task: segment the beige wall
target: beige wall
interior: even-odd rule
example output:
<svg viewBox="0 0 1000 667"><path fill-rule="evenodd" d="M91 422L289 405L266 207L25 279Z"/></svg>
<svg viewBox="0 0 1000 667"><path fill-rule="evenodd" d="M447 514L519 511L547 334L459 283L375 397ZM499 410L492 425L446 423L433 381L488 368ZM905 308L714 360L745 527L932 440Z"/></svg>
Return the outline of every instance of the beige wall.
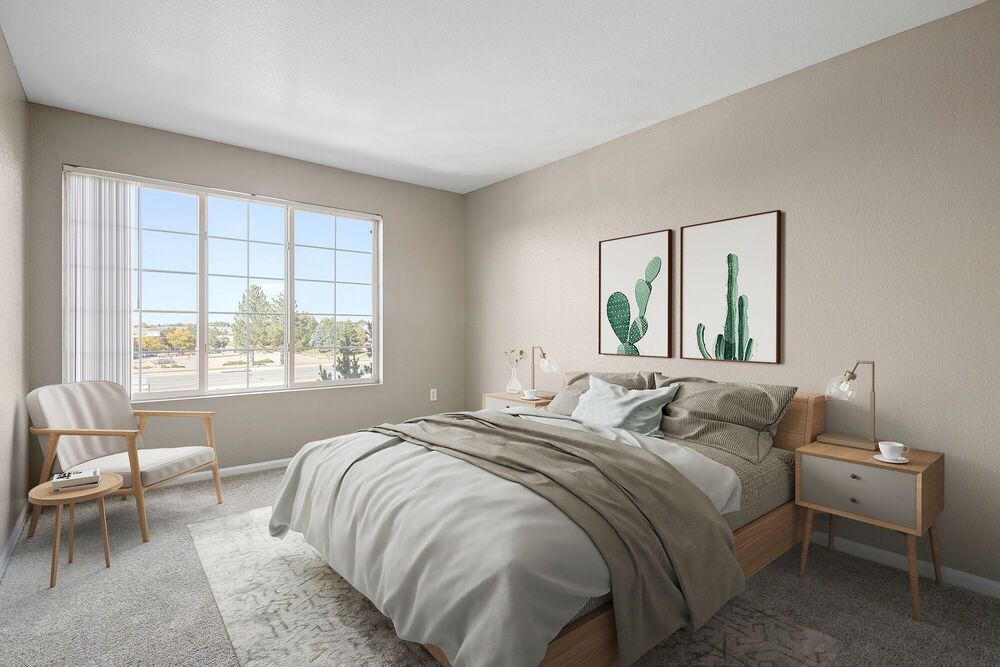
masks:
<svg viewBox="0 0 1000 667"><path fill-rule="evenodd" d="M505 379L502 349L541 343L566 369L657 369L671 374L797 385L807 391L822 392L828 379L858 358L878 360L880 436L947 453L946 509L940 521L944 565L1000 580L1000 457L997 446L1000 303L997 291L1000 241L1000 4L996 0L836 58L466 196L467 333L466 407L477 406L480 392L502 389ZM597 355L597 244L598 240L773 209L785 211L783 364L777 366L680 360L624 359ZM864 399L856 406L832 405L829 427L864 432ZM904 545L899 535L854 524L841 530L842 535L897 550ZM674 350L679 349L677 263L679 238L675 235Z"/></svg>
<svg viewBox="0 0 1000 667"><path fill-rule="evenodd" d="M34 104L30 105L31 154L28 245L29 329L31 335L30 386L61 382L60 339L61 168L64 163L383 214L383 385L144 403L146 408L217 410L216 432L221 465L230 466L291 456L307 441L328 437L366 426L461 407L463 391L464 250L463 203L460 195L362 175L264 153ZM182 429L174 422L168 433L185 445L204 441L199 423L187 423ZM168 426L150 422L150 444L163 443ZM431 386L440 390L436 404L427 400Z"/></svg>
<svg viewBox="0 0 1000 667"><path fill-rule="evenodd" d="M27 383L26 357L27 353L27 336L25 324L25 260L24 256L26 180L27 176L28 126L27 102L4 38L0 33L0 550L5 545L19 513L26 502L27 484L27 455L25 448L27 428L23 401Z"/></svg>

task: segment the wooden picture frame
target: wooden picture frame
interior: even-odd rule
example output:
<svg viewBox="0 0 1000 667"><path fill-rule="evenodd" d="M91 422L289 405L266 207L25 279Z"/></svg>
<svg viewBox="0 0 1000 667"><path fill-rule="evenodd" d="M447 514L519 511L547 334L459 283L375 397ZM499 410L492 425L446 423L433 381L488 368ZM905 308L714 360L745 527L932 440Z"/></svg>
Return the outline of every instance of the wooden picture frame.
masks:
<svg viewBox="0 0 1000 667"><path fill-rule="evenodd" d="M781 363L781 331L782 211L772 210L681 227L680 274L680 358L751 363Z"/></svg>
<svg viewBox="0 0 1000 667"><path fill-rule="evenodd" d="M657 358L672 357L672 257L673 251L672 230L665 229L598 241L599 272L598 291L598 349L600 355ZM630 307L634 298L636 307L634 313ZM659 267L655 267L655 259L659 259Z"/></svg>

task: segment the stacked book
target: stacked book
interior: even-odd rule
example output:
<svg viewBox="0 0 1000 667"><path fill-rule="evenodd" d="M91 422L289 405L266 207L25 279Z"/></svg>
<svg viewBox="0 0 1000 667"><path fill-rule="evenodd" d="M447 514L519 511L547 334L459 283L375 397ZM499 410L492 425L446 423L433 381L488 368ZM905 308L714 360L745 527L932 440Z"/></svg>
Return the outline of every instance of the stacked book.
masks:
<svg viewBox="0 0 1000 667"><path fill-rule="evenodd" d="M100 482L100 473L99 469L84 470L58 473L52 478L52 491L55 492L67 490L77 490L97 486Z"/></svg>

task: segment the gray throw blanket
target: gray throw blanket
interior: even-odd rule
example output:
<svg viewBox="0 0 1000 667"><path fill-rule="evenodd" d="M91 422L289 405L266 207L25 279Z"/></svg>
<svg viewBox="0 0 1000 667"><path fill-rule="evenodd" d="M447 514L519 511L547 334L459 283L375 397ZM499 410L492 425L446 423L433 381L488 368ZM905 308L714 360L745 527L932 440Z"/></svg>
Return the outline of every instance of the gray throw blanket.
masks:
<svg viewBox="0 0 1000 667"><path fill-rule="evenodd" d="M733 533L706 495L668 463L648 451L616 443L596 435L520 419L496 410L436 415L365 429L395 437L463 460L492 473L523 485L551 502L589 535L610 569L620 662L629 666L654 644L682 625L696 630L726 602L744 589L745 580L734 553Z"/></svg>

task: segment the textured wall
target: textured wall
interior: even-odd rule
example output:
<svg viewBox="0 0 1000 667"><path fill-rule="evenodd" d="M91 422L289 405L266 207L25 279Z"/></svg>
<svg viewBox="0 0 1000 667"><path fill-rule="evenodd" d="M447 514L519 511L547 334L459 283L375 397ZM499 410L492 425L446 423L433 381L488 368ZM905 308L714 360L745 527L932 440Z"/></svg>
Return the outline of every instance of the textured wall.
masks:
<svg viewBox="0 0 1000 667"><path fill-rule="evenodd" d="M0 33L0 549L2 549L26 500L27 488L27 454L25 448L27 433L24 403L27 381L26 359L27 337L25 326L25 211L28 138L28 105L5 41Z"/></svg>
<svg viewBox="0 0 1000 667"><path fill-rule="evenodd" d="M28 321L31 336L30 381L32 387L61 382L60 343L61 170L64 163L383 214L383 385L319 389L289 392L142 403L147 408L217 410L216 433L221 465L228 466L291 456L308 441L343 433L368 425L460 407L464 388L463 338L464 266L460 259L464 248L463 203L460 195L362 175L277 156L91 116L32 104L30 110L32 144L28 282L31 307ZM182 426L153 419L149 425L150 444L162 443L168 434L182 444L199 444L205 438L197 420ZM430 387L438 387L438 403L427 401Z"/></svg>
<svg viewBox="0 0 1000 667"><path fill-rule="evenodd" d="M502 389L505 379L502 349L541 343L566 369L654 369L677 375L794 384L807 391L822 392L828 379L861 357L879 362L879 436L946 453L946 508L939 524L945 565L1000 580L1000 539L997 374L1000 363L997 261L1000 248L1000 2L994 1L849 53L469 195L466 200L467 330L466 407L478 406L480 392ZM624 359L597 355L597 244L598 240L773 209L784 210L784 363L778 366L679 360ZM830 428L864 433L867 401L830 406ZM904 545L900 535L844 521L843 536L898 550ZM679 350L678 277L679 237L675 235L674 350Z"/></svg>

